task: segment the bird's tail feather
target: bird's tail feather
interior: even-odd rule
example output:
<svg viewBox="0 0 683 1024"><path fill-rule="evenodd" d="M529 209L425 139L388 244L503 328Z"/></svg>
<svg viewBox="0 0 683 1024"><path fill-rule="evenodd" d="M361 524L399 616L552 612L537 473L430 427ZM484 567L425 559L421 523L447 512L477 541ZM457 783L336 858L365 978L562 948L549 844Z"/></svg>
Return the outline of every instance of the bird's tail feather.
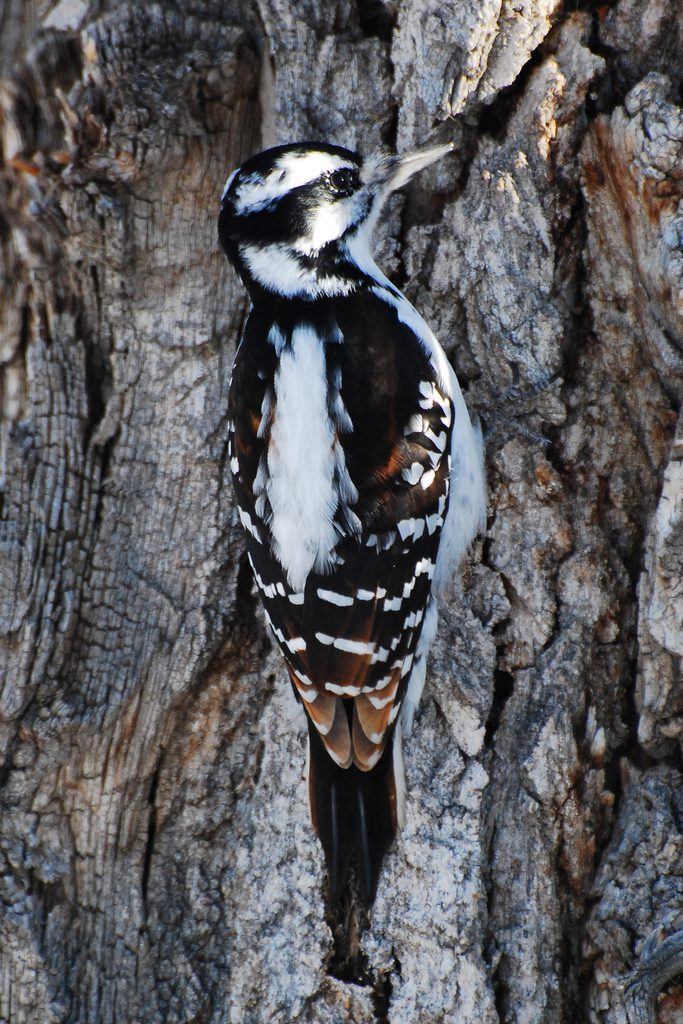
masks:
<svg viewBox="0 0 683 1024"><path fill-rule="evenodd" d="M393 756L394 741L400 744L400 736L391 735L380 759L375 767L365 773L353 765L340 769L327 752L313 723L309 719L309 799L312 821L324 850L329 877L331 904L338 905L353 863L360 896L367 908L373 903L383 859L397 832L404 780L395 778L395 767L402 763Z"/></svg>

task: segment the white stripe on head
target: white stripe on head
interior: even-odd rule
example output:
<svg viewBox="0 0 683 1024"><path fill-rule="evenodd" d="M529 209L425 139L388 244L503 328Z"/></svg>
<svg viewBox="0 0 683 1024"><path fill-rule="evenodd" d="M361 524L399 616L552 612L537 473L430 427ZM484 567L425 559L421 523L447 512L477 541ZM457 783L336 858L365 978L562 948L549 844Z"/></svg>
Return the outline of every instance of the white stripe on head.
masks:
<svg viewBox="0 0 683 1024"><path fill-rule="evenodd" d="M273 169L264 176L256 172L248 176L238 186L235 201L235 212L239 214L261 210L294 189L313 182L325 174L340 168L357 169L357 165L347 158L325 152L312 150L304 152L288 152L281 155L276 161Z"/></svg>

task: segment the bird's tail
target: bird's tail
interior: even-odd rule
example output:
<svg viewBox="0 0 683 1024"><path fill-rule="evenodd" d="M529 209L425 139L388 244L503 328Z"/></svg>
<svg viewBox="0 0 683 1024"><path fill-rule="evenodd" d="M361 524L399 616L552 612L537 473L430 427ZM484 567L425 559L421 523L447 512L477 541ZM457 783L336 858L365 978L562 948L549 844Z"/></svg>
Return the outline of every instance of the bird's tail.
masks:
<svg viewBox="0 0 683 1024"><path fill-rule="evenodd" d="M338 905L353 864L361 900L369 908L374 900L383 858L403 822L404 785L400 728L393 729L378 763L368 771L362 771L354 765L342 769L330 757L314 725L309 718L309 799L312 822L323 847L327 865L332 906Z"/></svg>

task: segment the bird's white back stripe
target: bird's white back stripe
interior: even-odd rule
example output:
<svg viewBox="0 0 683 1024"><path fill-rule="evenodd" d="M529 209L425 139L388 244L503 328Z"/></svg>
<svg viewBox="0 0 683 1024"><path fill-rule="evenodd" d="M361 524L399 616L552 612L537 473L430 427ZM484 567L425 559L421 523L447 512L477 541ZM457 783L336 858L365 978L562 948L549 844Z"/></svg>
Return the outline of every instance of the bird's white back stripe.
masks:
<svg viewBox="0 0 683 1024"><path fill-rule="evenodd" d="M301 591L311 568L325 569L337 539L332 519L337 502L333 488L334 463L331 457L335 437L327 412L327 379L324 347L316 333L309 326L299 326L293 331L290 348L283 348L275 378L275 409L267 458L269 477L266 487L272 513L273 550L287 572L289 582L293 589ZM301 485L301 453L306 451L308 476L305 487Z"/></svg>

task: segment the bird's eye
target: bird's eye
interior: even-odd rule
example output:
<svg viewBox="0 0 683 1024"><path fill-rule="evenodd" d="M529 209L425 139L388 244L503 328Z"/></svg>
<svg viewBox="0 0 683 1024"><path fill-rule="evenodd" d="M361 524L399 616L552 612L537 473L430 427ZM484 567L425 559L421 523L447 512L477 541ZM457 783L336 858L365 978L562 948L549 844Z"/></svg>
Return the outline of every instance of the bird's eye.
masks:
<svg viewBox="0 0 683 1024"><path fill-rule="evenodd" d="M354 191L358 184L358 172L348 168L339 168L329 174L328 181L331 191L338 195L349 195Z"/></svg>

